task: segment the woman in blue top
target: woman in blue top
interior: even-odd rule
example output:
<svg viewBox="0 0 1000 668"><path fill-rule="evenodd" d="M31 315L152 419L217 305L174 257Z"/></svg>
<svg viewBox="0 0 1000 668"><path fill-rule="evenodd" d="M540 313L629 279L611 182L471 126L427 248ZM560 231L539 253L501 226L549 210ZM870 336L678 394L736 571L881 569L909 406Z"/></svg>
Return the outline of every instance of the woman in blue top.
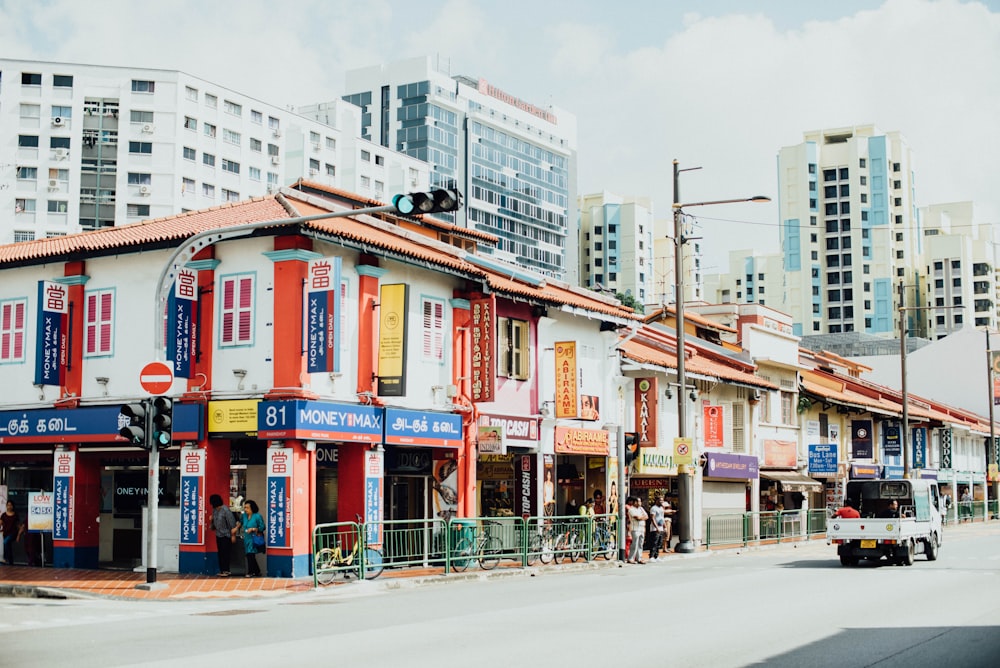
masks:
<svg viewBox="0 0 1000 668"><path fill-rule="evenodd" d="M265 552L264 544L255 545L254 536L265 537L265 525L257 504L252 500L245 500L244 505L244 511L241 517L241 525L243 529L247 569L245 577L257 577L261 575L260 568L256 560L256 554Z"/></svg>

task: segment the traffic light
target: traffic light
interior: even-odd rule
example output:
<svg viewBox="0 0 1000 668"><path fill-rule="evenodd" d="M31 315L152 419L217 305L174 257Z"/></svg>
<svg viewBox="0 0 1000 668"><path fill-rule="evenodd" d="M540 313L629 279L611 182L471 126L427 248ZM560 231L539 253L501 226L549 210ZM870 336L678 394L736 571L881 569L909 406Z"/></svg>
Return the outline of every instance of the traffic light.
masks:
<svg viewBox="0 0 1000 668"><path fill-rule="evenodd" d="M172 400L166 397L158 396L152 402L152 442L159 447L169 446L172 440L172 411L173 405Z"/></svg>
<svg viewBox="0 0 1000 668"><path fill-rule="evenodd" d="M625 432L624 436L625 446L625 465L628 466L636 457L638 453L638 436L637 432Z"/></svg>
<svg viewBox="0 0 1000 668"><path fill-rule="evenodd" d="M132 403L125 404L120 407L119 434L128 440L130 444L148 448L147 438L149 433L147 421L149 415L148 406L144 400Z"/></svg>
<svg viewBox="0 0 1000 668"><path fill-rule="evenodd" d="M414 215L456 211L460 205L460 195L457 190L447 189L437 189L427 192L419 192L395 195L391 203L400 215Z"/></svg>

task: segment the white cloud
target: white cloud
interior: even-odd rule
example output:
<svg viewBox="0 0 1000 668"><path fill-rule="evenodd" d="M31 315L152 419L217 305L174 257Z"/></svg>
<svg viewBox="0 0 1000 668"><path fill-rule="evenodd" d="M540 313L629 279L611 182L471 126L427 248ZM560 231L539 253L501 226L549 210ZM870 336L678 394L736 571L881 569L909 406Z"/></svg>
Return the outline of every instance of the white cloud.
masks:
<svg viewBox="0 0 1000 668"><path fill-rule="evenodd" d="M981 3L955 0L848 0L834 4L759 2L747 10L742 3L645 2L608 4L594 0L506 0L501 4L464 0L287 0L281 4L262 0L177 0L150 2L53 0L33 3L0 2L0 43L5 57L179 69L280 105L326 101L344 94L344 70L419 55L439 55L452 72L482 77L528 102L567 109L578 117L580 192L607 191L653 197L657 211L669 216L672 159L705 169L682 176L682 200L693 201L761 193L776 196L776 154L782 146L800 143L803 131L868 123L904 133L917 159L918 204L972 199L986 221L1000 222L1000 196L994 184L994 156L1000 153L1000 75L1000 13ZM724 263L729 248L778 249L776 205L706 208L702 245L708 266Z"/></svg>

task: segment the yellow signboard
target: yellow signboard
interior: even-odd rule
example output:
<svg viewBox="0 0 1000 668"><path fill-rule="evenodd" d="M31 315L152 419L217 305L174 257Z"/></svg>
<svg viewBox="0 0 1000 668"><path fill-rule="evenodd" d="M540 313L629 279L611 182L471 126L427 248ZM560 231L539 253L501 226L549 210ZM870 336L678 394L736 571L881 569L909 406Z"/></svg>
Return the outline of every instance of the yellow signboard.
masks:
<svg viewBox="0 0 1000 668"><path fill-rule="evenodd" d="M657 448L639 448L637 455L635 473L642 475L671 476L677 474L677 468L674 462L674 454L673 450Z"/></svg>
<svg viewBox="0 0 1000 668"><path fill-rule="evenodd" d="M380 286L378 353L378 395L383 396L405 396L405 375L408 285L404 284L389 284Z"/></svg>
<svg viewBox="0 0 1000 668"><path fill-rule="evenodd" d="M244 400L227 400L208 401L208 435L234 434L255 436L258 428L258 409L259 399L248 399Z"/></svg>
<svg viewBox="0 0 1000 668"><path fill-rule="evenodd" d="M684 465L691 465L693 462L692 448L693 450L693 439L688 437L682 438L673 438L674 448L674 463L679 466Z"/></svg>
<svg viewBox="0 0 1000 668"><path fill-rule="evenodd" d="M576 342L555 342L555 377L556 381L555 398L555 417L560 418L574 418L578 416L577 399L577 365Z"/></svg>

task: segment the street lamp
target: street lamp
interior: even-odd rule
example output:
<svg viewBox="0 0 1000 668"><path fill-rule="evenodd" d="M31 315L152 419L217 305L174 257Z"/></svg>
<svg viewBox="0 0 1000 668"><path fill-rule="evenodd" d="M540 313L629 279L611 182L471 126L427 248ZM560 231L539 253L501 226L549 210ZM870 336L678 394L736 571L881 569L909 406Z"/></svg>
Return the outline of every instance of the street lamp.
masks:
<svg viewBox="0 0 1000 668"><path fill-rule="evenodd" d="M682 171L676 158L673 162L673 206L675 258L675 319L677 362L677 381L679 388L677 395L678 429L678 438L686 438L686 405L687 397L684 392L686 388L684 303L683 252L684 237L682 229L683 209L689 207L748 202L768 202L771 198L760 195L751 197L688 203L681 203L679 196L679 175ZM695 548L692 538L692 526L694 521L692 483L693 469L689 470L688 465L679 465L678 493L680 506L679 512L681 524L676 552L683 553L693 552Z"/></svg>

